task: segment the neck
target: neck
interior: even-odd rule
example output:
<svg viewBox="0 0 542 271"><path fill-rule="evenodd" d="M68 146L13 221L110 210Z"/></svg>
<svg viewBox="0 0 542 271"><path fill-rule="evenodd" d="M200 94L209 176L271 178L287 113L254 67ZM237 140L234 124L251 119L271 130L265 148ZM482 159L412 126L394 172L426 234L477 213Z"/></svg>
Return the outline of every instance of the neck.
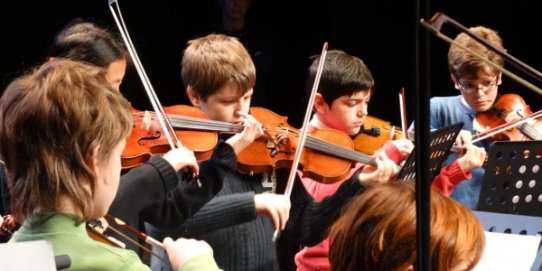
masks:
<svg viewBox="0 0 542 271"><path fill-rule="evenodd" d="M36 208L35 211L38 212L58 212L75 215L81 217L82 217L82 212L78 206L77 208L77 206L71 198L65 195L60 195L58 200L57 207L53 209L55 210L50 210L40 207Z"/></svg>
<svg viewBox="0 0 542 271"><path fill-rule="evenodd" d="M320 120L318 113L315 113L312 118L309 124L314 127L321 129L333 129L330 127Z"/></svg>

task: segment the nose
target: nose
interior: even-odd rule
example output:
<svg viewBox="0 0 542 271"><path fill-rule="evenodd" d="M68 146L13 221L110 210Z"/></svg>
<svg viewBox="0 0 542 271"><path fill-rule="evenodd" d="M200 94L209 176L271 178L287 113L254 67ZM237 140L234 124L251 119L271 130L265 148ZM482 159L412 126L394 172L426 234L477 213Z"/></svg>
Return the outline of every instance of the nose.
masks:
<svg viewBox="0 0 542 271"><path fill-rule="evenodd" d="M368 115L368 109L366 104L362 104L360 107L360 109L358 111L358 117L363 117Z"/></svg>

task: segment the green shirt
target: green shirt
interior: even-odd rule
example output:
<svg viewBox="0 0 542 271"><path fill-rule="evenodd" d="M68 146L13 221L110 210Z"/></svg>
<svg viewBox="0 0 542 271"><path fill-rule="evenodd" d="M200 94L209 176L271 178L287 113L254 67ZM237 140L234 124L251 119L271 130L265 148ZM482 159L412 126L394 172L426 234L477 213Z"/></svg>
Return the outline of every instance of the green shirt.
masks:
<svg viewBox="0 0 542 271"><path fill-rule="evenodd" d="M52 242L55 256L62 255L68 255L71 260L71 264L70 268L65 270L101 270L105 271L110 270L150 270L149 267L143 264L135 252L128 250L111 246L91 239L86 232L85 223L78 224L78 216L61 213L39 213L30 217L13 236L9 242L16 242L47 239ZM189 260L179 269L183 271L196 270L219 270L211 256L201 255Z"/></svg>

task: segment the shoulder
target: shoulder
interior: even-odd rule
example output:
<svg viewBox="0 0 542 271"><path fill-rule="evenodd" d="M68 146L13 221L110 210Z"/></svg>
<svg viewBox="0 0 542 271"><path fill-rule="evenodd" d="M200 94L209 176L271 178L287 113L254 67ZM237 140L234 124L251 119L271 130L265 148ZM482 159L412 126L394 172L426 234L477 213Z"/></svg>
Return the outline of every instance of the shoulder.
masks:
<svg viewBox="0 0 542 271"><path fill-rule="evenodd" d="M439 96L433 97L430 99L430 103L435 104L447 104L452 103L461 99L461 95L456 95L458 96Z"/></svg>
<svg viewBox="0 0 542 271"><path fill-rule="evenodd" d="M72 259L72 264L75 260L79 260L82 265L87 265L93 268L103 270L98 267L102 267L106 270L149 270L149 267L142 263L139 257L134 251L122 248L115 247L95 241L89 244L89 248L85 250L82 255L76 255L83 258L80 258Z"/></svg>

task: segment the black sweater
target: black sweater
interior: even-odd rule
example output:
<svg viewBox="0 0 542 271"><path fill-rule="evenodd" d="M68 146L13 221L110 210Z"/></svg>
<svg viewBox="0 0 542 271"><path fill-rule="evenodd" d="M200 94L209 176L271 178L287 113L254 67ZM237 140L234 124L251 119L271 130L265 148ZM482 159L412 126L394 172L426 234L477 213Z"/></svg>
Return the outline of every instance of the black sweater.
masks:
<svg viewBox="0 0 542 271"><path fill-rule="evenodd" d="M160 239L166 236L175 237L189 237L207 241L213 249L215 259L221 269L234 271L247 270L279 270L275 246L272 240L274 229L272 222L269 218L255 215L254 194L264 191L260 175L251 176L241 174L235 171L237 166L235 154L229 144L223 143L218 145L215 151L217 158L221 158L220 164L227 170L220 172L223 176L223 188L216 196L191 218L174 229L165 230L147 224L148 234ZM313 245L318 243L326 237L328 228L340 214L340 210L346 201L364 189L357 179L357 174L351 179L344 182L336 193L320 202L316 202L308 193L299 179L296 180L292 191L290 216L285 231L281 234L285 234L301 245ZM160 262L153 262L153 271L160 268L169 269L171 268Z"/></svg>
<svg viewBox="0 0 542 271"><path fill-rule="evenodd" d="M170 227L183 222L209 201L222 187L222 180L218 176L216 171L217 167L215 163L216 158L213 156L210 161L205 162L200 165L200 177L201 189L195 181L189 182L183 181L182 175L177 173L167 161L158 156L154 156L146 163L129 171L122 175L117 194L109 210L109 214L122 220L133 227L137 227L145 221L164 227ZM120 231L137 241L136 235L125 230ZM126 242L128 248L136 250L136 246L130 242Z"/></svg>

